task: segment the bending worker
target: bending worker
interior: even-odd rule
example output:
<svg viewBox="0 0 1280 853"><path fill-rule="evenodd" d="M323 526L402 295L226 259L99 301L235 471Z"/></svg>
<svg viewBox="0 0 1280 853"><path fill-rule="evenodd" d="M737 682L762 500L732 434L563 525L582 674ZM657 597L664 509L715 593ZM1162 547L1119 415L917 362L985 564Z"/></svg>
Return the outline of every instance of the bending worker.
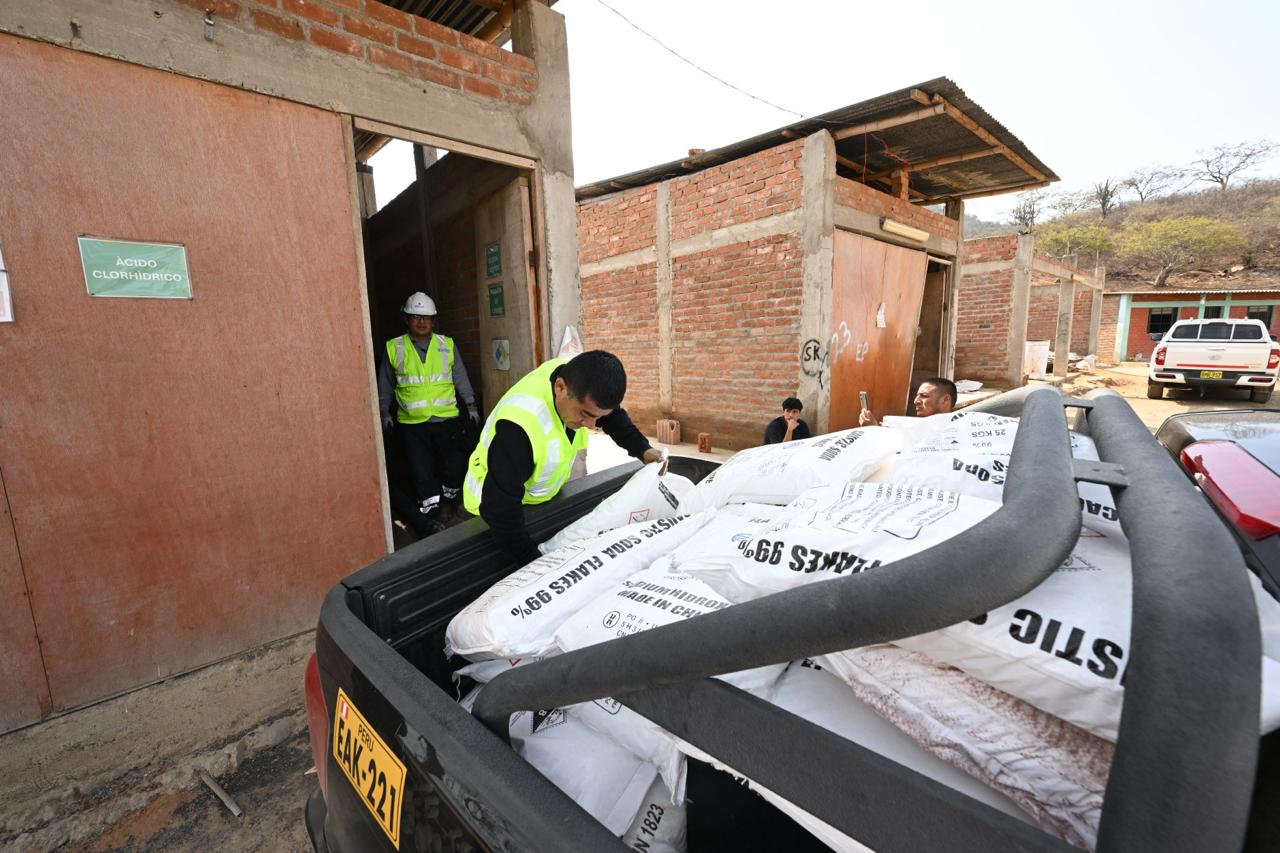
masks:
<svg viewBox="0 0 1280 853"><path fill-rule="evenodd" d="M481 433L480 441L470 458L463 488L465 509L482 517L508 555L527 563L541 556L525 525L523 505L541 504L554 497L569 478L574 457L588 446L588 428L598 427L632 456L647 463L661 460L661 452L653 448L620 406L627 387L623 364L612 353L598 350L583 353L570 360L560 358L547 361L523 377L507 391L490 414Z"/></svg>
<svg viewBox="0 0 1280 853"><path fill-rule="evenodd" d="M463 422L459 416L458 397L464 401L472 421L479 421L474 392L451 338L434 333L436 307L433 300L420 291L410 295L402 309L409 333L387 341L386 356L378 375L379 401L384 429L396 433L406 459L417 495L419 518L406 520L421 534L436 532L442 527L439 517L440 500L457 501L465 468Z"/></svg>
<svg viewBox="0 0 1280 853"><path fill-rule="evenodd" d="M954 383L950 380L940 377L932 377L921 382L913 399L913 405L916 417L926 417L936 414L951 413L958 398L958 392ZM859 426L878 425L879 421L868 409L863 409L859 416Z"/></svg>

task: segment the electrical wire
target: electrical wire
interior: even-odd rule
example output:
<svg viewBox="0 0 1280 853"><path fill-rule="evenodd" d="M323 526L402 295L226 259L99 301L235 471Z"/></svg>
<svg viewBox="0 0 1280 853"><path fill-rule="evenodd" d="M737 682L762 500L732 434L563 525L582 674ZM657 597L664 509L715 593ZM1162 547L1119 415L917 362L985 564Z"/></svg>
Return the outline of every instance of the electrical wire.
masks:
<svg viewBox="0 0 1280 853"><path fill-rule="evenodd" d="M803 119L807 118L804 114L778 105L751 93L727 81L688 59L636 24L615 8L602 0L596 0L597 3L612 12L633 28L648 38L681 61L721 84L737 92L772 108L798 117Z"/></svg>

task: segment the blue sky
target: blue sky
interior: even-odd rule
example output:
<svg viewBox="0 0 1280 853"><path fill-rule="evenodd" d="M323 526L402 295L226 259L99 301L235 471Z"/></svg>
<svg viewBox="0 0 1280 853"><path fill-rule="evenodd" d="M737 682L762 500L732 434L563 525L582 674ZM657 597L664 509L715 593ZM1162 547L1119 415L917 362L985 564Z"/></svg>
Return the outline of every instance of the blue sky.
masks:
<svg viewBox="0 0 1280 853"><path fill-rule="evenodd" d="M1199 147L1264 138L1280 141L1280 107L1276 106L1275 84L1280 83L1280 3L1238 0L1211 3L1163 2L938 2L871 3L829 0L763 3L750 0L604 0L679 53L740 88L780 106L809 116L939 76L950 77L1063 179L1056 187L1073 189L1147 165L1188 163ZM553 8L565 16L569 34L576 182L582 184L675 159L693 147L712 148L795 121L794 115L768 107L702 75L654 44L595 0L559 0ZM1004 219L1012 195L970 202L969 210L987 219ZM1251 174L1280 176L1280 156Z"/></svg>

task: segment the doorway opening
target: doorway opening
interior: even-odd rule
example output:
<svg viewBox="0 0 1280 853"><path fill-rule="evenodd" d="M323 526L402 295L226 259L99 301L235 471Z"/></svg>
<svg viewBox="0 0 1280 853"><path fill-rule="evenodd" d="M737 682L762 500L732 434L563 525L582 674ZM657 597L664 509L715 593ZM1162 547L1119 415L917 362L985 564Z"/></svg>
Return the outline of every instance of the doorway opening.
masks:
<svg viewBox="0 0 1280 853"><path fill-rule="evenodd" d="M944 375L944 357L948 326L947 317L949 273L950 263L929 255L920 309L910 388L912 394L923 380Z"/></svg>
<svg viewBox="0 0 1280 853"><path fill-rule="evenodd" d="M538 272L534 196L536 162L421 133L356 119L354 136L357 202L361 220L373 371L380 379L380 414L395 417L398 408L393 394L386 393L388 375L393 389L395 371L387 369L389 342L404 338L409 328L402 310L411 294L422 292L435 304L434 334L453 340L458 420L448 434L457 436L456 447L434 448L438 472L448 469L455 480L479 438L479 429L469 419L465 385L470 385L481 422L504 392L541 360L545 296ZM394 547L415 541L441 522L447 526L468 517L458 501L447 501L429 517L436 523L425 527L419 509L422 499L397 432L397 423L383 437ZM460 455L462 465L444 466L440 453Z"/></svg>

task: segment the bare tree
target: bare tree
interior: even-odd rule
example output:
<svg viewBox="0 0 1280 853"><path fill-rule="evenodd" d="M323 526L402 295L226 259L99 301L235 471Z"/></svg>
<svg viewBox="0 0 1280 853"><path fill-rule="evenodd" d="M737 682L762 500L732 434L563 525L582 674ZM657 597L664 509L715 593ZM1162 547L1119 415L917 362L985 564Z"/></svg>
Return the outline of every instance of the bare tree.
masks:
<svg viewBox="0 0 1280 853"><path fill-rule="evenodd" d="M1196 179L1217 184L1221 190L1225 191L1231 178L1237 174L1266 160L1280 147L1276 143L1266 140L1259 140L1255 142L1246 142L1235 145L1220 145L1207 149L1202 149L1197 152L1198 157L1193 163Z"/></svg>
<svg viewBox="0 0 1280 853"><path fill-rule="evenodd" d="M1118 202L1118 198L1121 190L1121 183L1114 181L1109 177L1100 182L1095 182L1090 193L1090 198L1099 208L1103 219L1112 211Z"/></svg>
<svg viewBox="0 0 1280 853"><path fill-rule="evenodd" d="M1168 191L1175 186L1181 189L1188 176L1188 169L1170 166L1158 166L1147 168L1137 169L1120 182L1121 186L1131 190L1139 197L1139 202L1143 203Z"/></svg>
<svg viewBox="0 0 1280 853"><path fill-rule="evenodd" d="M1084 210L1090 203L1089 193L1085 191L1074 192L1063 190L1052 194L1048 202L1048 207L1062 217Z"/></svg>
<svg viewBox="0 0 1280 853"><path fill-rule="evenodd" d="M1037 191L1030 191L1019 194L1017 201L1010 214L1010 222L1018 228L1019 233L1026 234L1032 233L1035 229L1036 222L1044 211L1046 200L1045 192Z"/></svg>

